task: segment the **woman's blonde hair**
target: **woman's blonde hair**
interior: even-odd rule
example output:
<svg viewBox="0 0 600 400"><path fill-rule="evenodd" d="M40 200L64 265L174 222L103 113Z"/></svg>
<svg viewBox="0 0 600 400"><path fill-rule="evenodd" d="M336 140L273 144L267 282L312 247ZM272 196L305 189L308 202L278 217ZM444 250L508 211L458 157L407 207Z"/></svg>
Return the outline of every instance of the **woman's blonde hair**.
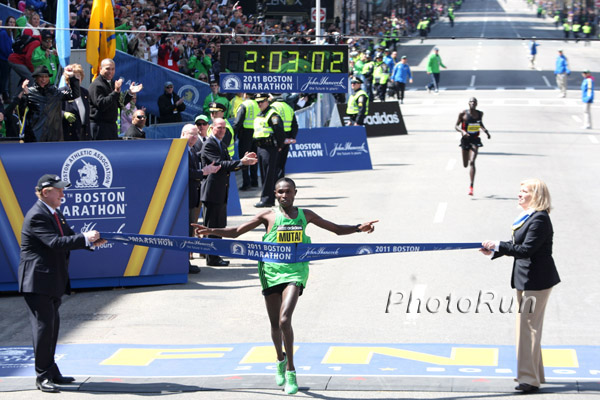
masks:
<svg viewBox="0 0 600 400"><path fill-rule="evenodd" d="M71 64L64 68L66 69L68 67L72 67L72 68L74 75L81 75L81 76L82 81L85 76L85 73L83 67L79 64ZM62 72L66 83L68 84L69 80L68 76L67 76L66 72Z"/></svg>
<svg viewBox="0 0 600 400"><path fill-rule="evenodd" d="M551 204L551 197L547 185L541 180L536 178L532 178L521 181L521 186L526 186L530 190L532 197L531 202L529 206L537 211L545 211L550 213L552 207Z"/></svg>

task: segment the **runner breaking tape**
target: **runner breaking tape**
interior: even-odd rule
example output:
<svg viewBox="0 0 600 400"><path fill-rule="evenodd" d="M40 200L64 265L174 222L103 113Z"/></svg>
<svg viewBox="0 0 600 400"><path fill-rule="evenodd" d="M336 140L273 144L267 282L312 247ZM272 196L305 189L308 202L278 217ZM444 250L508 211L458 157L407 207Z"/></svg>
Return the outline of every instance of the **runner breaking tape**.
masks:
<svg viewBox="0 0 600 400"><path fill-rule="evenodd" d="M285 263L277 262L258 262L259 274L271 327L271 335L277 355L276 370L276 385L281 386L285 385L285 392L289 394L297 394L298 388L293 357L294 350L292 320L292 316L299 297L306 286L309 270L308 261ZM264 242L284 244L310 243L310 238L305 234L306 226L310 223L339 235L344 235L361 232L373 233L375 221L354 225L339 225L324 219L312 211L293 206L297 191L294 181L288 178L282 178L275 184L275 197L280 206L258 214L248 222L237 227L227 228L207 228L201 225L196 225L196 235L215 235L224 237L235 238L262 225L266 228L266 233L263 237ZM285 351L282 348L282 340Z"/></svg>

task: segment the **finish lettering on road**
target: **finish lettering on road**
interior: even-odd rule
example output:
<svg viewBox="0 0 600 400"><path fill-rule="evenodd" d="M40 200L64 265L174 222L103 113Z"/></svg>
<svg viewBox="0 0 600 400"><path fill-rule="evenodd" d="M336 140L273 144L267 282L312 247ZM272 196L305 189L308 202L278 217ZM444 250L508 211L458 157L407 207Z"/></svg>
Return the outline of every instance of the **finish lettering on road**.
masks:
<svg viewBox="0 0 600 400"><path fill-rule="evenodd" d="M224 347L222 348L191 348L173 349L123 348L119 349L109 358L101 362L101 365L124 366L149 366L153 361L161 359L189 359L222 358L226 352L230 352L234 349L230 347Z"/></svg>

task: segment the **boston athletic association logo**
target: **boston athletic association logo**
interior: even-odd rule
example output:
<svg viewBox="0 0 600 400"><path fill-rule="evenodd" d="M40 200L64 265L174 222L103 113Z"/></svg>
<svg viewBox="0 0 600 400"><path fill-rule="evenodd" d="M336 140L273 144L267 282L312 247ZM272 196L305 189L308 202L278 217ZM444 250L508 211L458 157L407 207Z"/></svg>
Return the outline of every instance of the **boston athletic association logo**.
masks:
<svg viewBox="0 0 600 400"><path fill-rule="evenodd" d="M61 169L61 179L71 183L72 187L66 191L64 201L61 207L61 212L71 220L81 220L90 225L94 220L118 219L120 223L126 217L125 187L113 187L113 167L108 157L99 150L92 148L83 148L75 151L66 158Z"/></svg>

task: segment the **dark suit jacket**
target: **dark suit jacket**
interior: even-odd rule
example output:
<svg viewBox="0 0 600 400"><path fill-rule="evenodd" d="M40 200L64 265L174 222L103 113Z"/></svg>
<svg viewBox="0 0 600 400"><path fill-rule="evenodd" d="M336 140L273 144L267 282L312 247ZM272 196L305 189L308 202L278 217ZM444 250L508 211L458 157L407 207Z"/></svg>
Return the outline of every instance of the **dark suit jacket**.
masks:
<svg viewBox="0 0 600 400"><path fill-rule="evenodd" d="M208 175L206 179L202 182L201 193L201 201L215 203L227 203L230 172L241 168L242 164L240 160L231 160L226 148L225 140L220 144L214 136L210 136L203 145L201 156L202 166L206 166L214 162L218 165L221 165L221 169L216 173Z"/></svg>
<svg viewBox="0 0 600 400"><path fill-rule="evenodd" d="M19 292L43 294L55 297L59 297L66 293L70 293L70 284L68 272L68 266L70 250L87 248L84 234L77 234L70 228L62 214L58 212L64 236L60 236L60 231L54 217L42 201L38 200L26 214L22 228L21 241L20 261L18 274L19 284Z"/></svg>
<svg viewBox="0 0 600 400"><path fill-rule="evenodd" d="M201 159L202 141L198 140L196 144L190 148L191 147L187 146L189 167L189 209L199 207L201 182L205 177L202 172L200 163Z"/></svg>
<svg viewBox="0 0 600 400"><path fill-rule="evenodd" d="M80 111L75 100L64 101L62 106L63 112L68 112L72 113L76 116L76 120L70 124L64 117L62 121L63 127L63 135L65 141L74 140L92 140L90 124L90 112L89 93L87 89L81 87L80 90L83 103L85 110L85 117L83 121L81 120Z"/></svg>
<svg viewBox="0 0 600 400"><path fill-rule="evenodd" d="M181 99L177 94L173 92L172 95L168 95L166 92L158 98L158 103L160 123L169 123L180 122L182 121L181 112L185 111L186 106L183 102L179 105L174 104ZM178 111L175 114L174 111Z"/></svg>
<svg viewBox="0 0 600 400"><path fill-rule="evenodd" d="M553 228L548 213L544 211L537 211L518 229L514 233L513 241L501 241L498 249L493 258L505 255L514 257L511 281L511 286L519 290L542 290L550 288L559 283L560 279L552 255Z"/></svg>
<svg viewBox="0 0 600 400"><path fill-rule="evenodd" d="M114 81L108 81L100 75L89 85L90 111L90 120L96 123L116 123L118 116L118 111L120 104L119 100L121 95L121 93L114 91ZM131 100L133 96L127 91L123 101L123 106L127 105Z"/></svg>

